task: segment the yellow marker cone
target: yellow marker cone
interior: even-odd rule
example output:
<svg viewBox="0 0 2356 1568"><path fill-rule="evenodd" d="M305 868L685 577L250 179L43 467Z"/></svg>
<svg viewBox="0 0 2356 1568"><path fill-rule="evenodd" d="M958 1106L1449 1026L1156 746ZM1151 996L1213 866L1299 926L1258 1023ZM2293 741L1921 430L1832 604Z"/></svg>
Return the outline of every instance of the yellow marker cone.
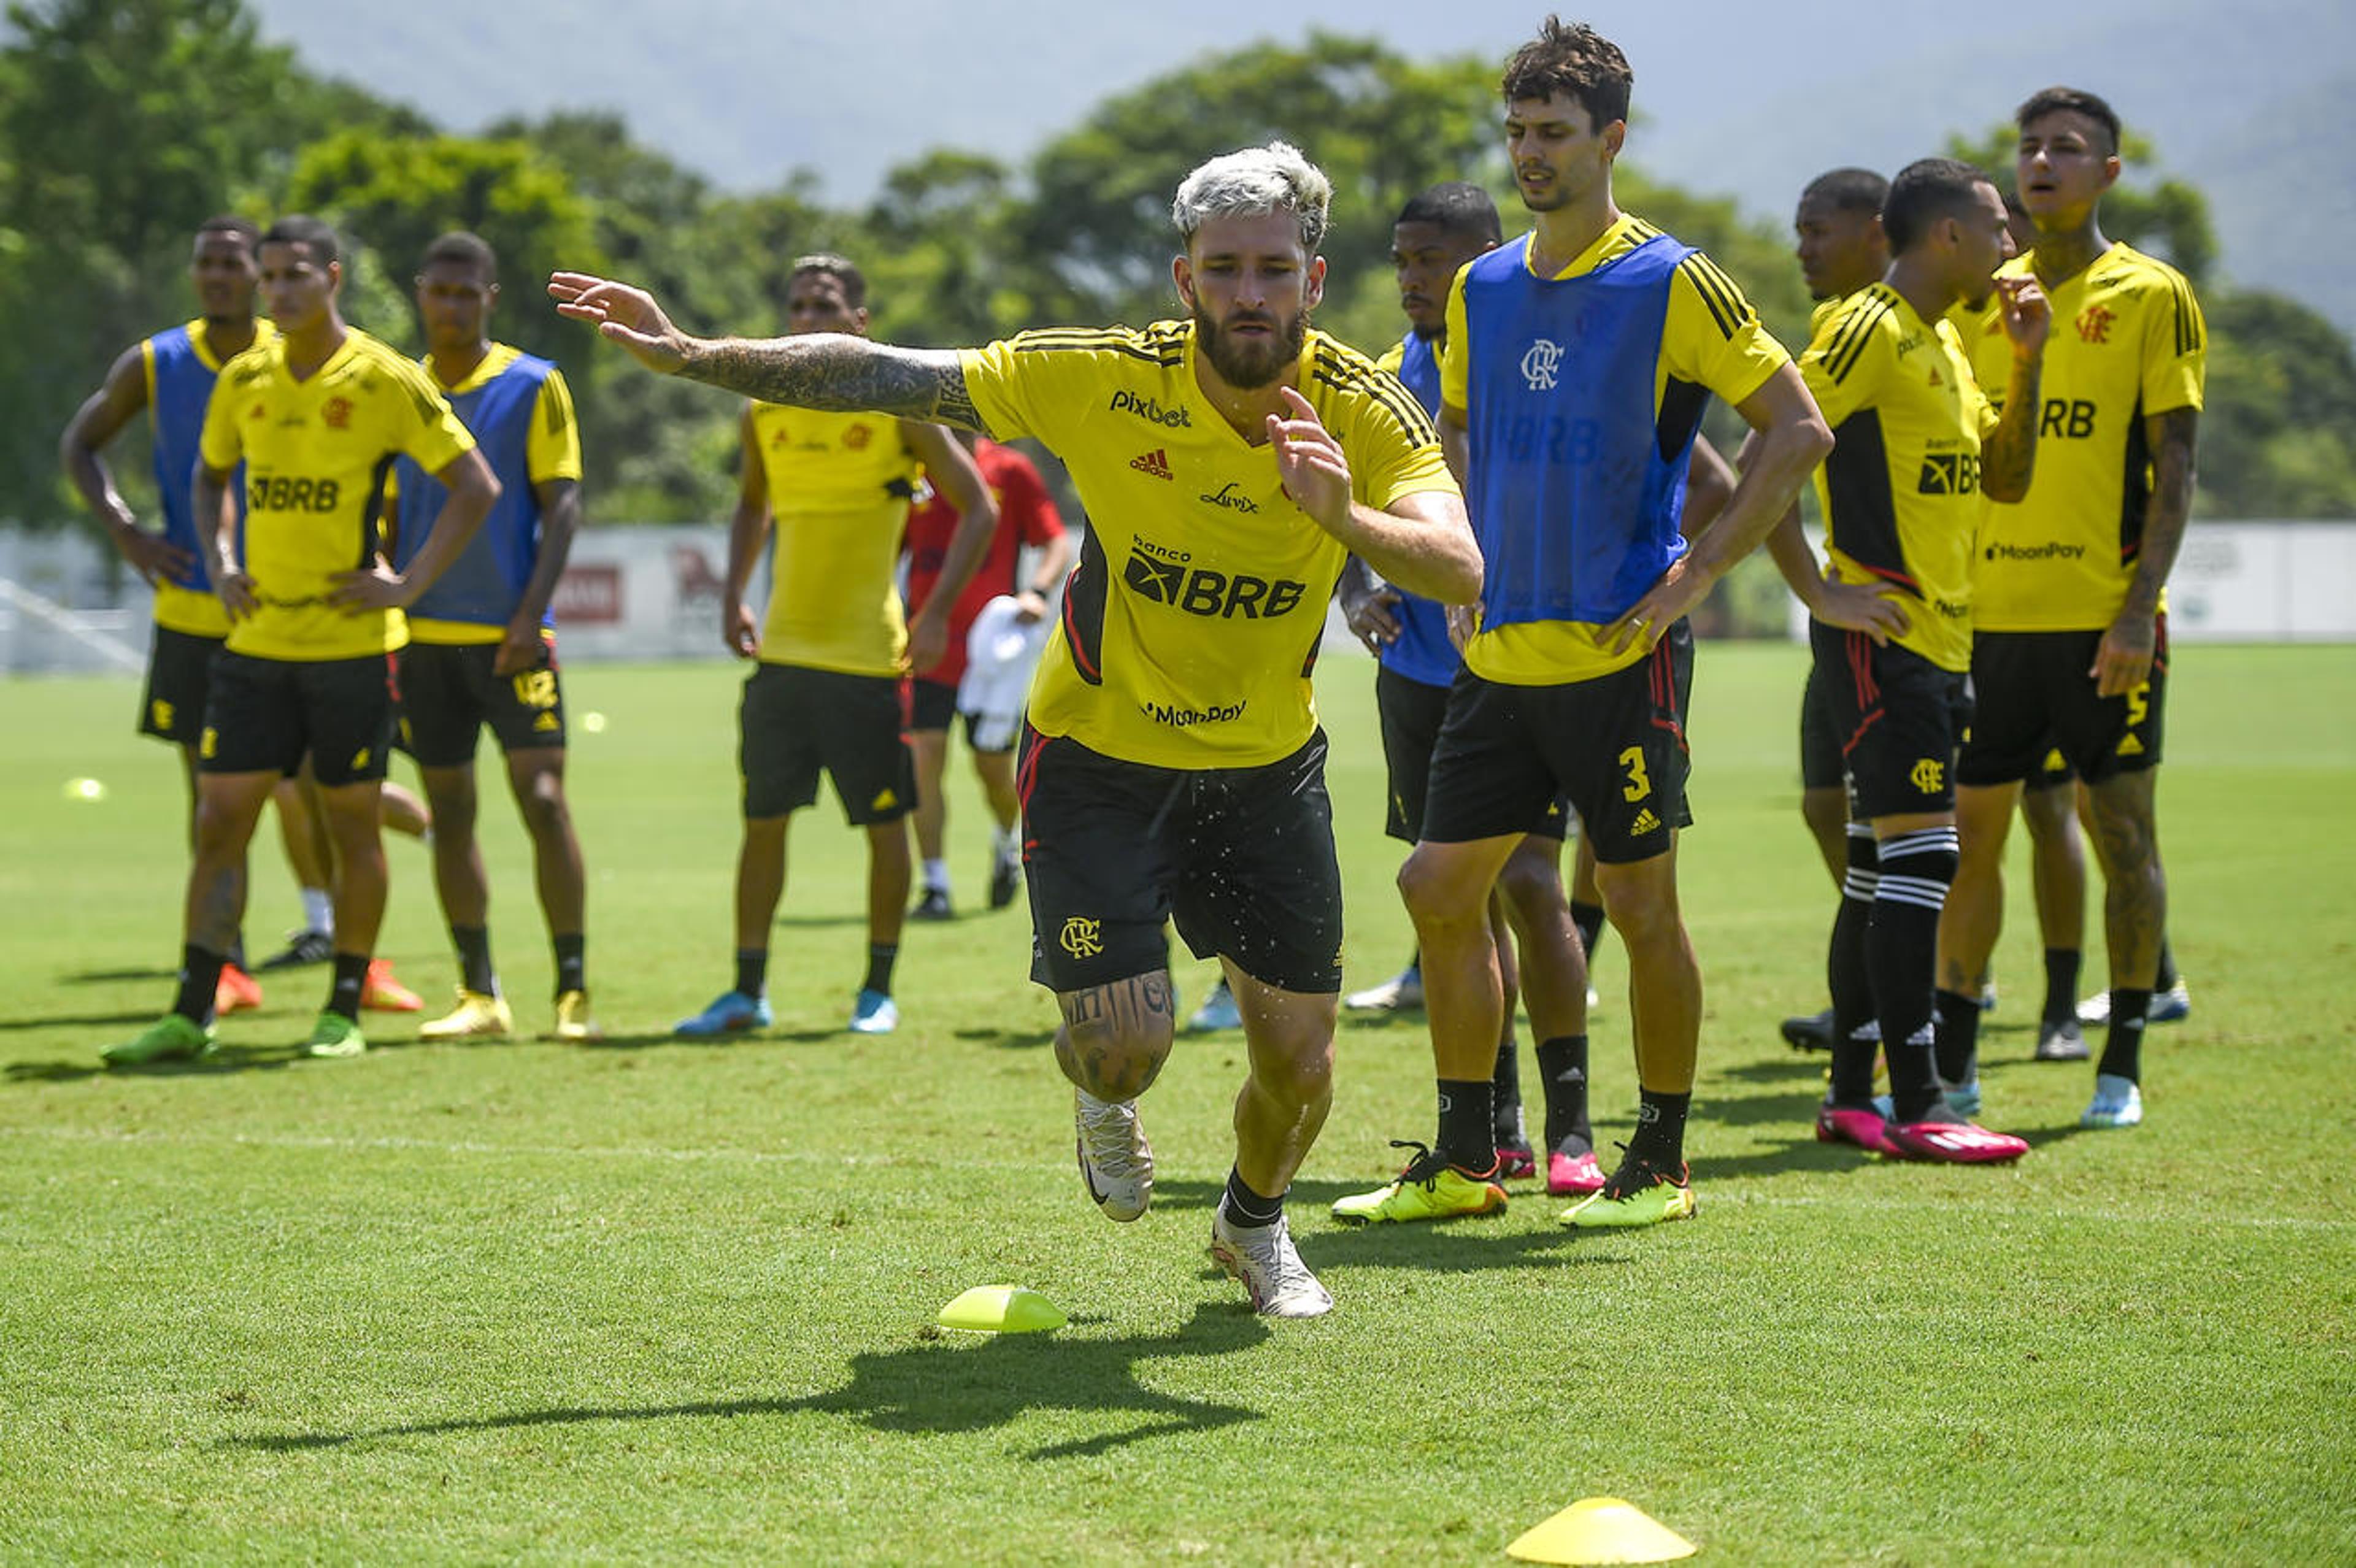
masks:
<svg viewBox="0 0 2356 1568"><path fill-rule="evenodd" d="M70 801L94 802L103 800L108 793L105 785L96 778L82 777L69 780L63 787L62 793L65 798Z"/></svg>
<svg viewBox="0 0 2356 1568"><path fill-rule="evenodd" d="M1018 1285L990 1285L969 1288L942 1308L937 1320L944 1327L978 1331L1012 1333L1050 1331L1066 1326L1067 1316L1042 1294Z"/></svg>
<svg viewBox="0 0 2356 1568"><path fill-rule="evenodd" d="M1697 1546L1624 1500L1608 1496L1583 1499L1521 1535L1507 1549L1510 1555L1528 1561L1569 1564L1654 1563L1694 1555Z"/></svg>

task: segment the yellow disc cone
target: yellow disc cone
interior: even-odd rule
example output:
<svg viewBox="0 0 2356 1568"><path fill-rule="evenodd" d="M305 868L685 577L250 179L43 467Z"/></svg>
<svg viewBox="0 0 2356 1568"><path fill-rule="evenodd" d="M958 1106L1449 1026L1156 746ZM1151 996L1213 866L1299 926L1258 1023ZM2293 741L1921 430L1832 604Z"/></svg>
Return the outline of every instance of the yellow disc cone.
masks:
<svg viewBox="0 0 2356 1568"><path fill-rule="evenodd" d="M1583 1499L1524 1533L1508 1546L1509 1555L1528 1561L1569 1564L1654 1563L1694 1555L1697 1546L1622 1499L1607 1496Z"/></svg>
<svg viewBox="0 0 2356 1568"><path fill-rule="evenodd" d="M1048 1332L1066 1325L1067 1316L1045 1296L1023 1286L1001 1285L976 1286L964 1292L942 1308L937 1320L944 1327L987 1332Z"/></svg>

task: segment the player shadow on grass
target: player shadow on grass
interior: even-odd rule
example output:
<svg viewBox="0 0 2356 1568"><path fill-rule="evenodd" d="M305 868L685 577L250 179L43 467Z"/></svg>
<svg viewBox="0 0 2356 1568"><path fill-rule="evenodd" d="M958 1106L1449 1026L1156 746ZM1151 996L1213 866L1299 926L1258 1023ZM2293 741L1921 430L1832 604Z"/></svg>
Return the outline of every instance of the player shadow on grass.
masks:
<svg viewBox="0 0 2356 1568"><path fill-rule="evenodd" d="M116 1028L123 1026L143 1026L155 1021L155 1014L152 1009L135 1011L78 1015L48 1015L37 1017L0 1019L0 1033L48 1029L70 1028Z"/></svg>
<svg viewBox="0 0 2356 1568"><path fill-rule="evenodd" d="M99 1077L129 1078L198 1077L254 1071L283 1070L308 1061L300 1042L275 1046L220 1045L202 1059L157 1062L134 1068L113 1068L95 1058L62 1061L11 1062L5 1069L5 1081L11 1083L53 1083L79 1082ZM141 1014L138 1019L152 1020L153 1014Z"/></svg>
<svg viewBox="0 0 2356 1568"><path fill-rule="evenodd" d="M1090 1338L1086 1316L1072 1320L1078 1332L970 1337L924 1326L916 1345L851 1356L849 1382L830 1392L797 1398L744 1399L636 1406L568 1406L337 1433L303 1433L232 1438L227 1445L275 1452L331 1448L376 1439L460 1435L551 1425L816 1413L850 1417L876 1432L914 1434L974 1432L1012 1424L1027 1413L1135 1413L1136 1424L1033 1448L1027 1456L1037 1461L1094 1456L1159 1436L1209 1431L1262 1419L1262 1413L1237 1405L1181 1398L1144 1386L1136 1373L1140 1362L1225 1355L1251 1349L1269 1338L1270 1327L1237 1302L1200 1303L1187 1324L1168 1334Z"/></svg>

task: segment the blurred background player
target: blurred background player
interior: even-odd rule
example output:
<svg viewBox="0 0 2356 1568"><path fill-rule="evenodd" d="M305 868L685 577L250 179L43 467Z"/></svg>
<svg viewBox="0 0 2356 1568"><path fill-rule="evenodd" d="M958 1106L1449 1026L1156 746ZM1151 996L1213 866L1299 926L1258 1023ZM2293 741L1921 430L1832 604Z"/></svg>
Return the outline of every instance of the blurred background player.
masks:
<svg viewBox="0 0 2356 1568"><path fill-rule="evenodd" d="M513 1023L493 965L487 924L489 888L477 833L476 751L481 728L489 726L505 754L509 782L533 851L537 892L554 951L554 1039L578 1041L595 1038L584 978L584 870L564 788L566 731L550 603L581 521L581 447L568 386L554 364L491 340L488 325L499 293L493 248L471 232L441 235L424 251L414 291L428 352L421 363L474 438L500 484L500 497L464 551L412 605L400 680L405 744L418 763L437 828L433 848L436 889L462 971L455 1009L420 1027L421 1039L505 1038ZM396 464L398 513L393 565L411 567L446 493L413 457Z"/></svg>
<svg viewBox="0 0 2356 1568"><path fill-rule="evenodd" d="M1604 907L1627 949L1641 1101L1638 1127L1617 1170L1563 1218L1577 1227L1643 1225L1690 1216L1694 1202L1682 1146L1697 1053L1702 984L1676 897L1676 834L1688 821L1684 711L1691 666L1669 634L1693 605L1774 526L1831 442L1786 353L1766 334L1740 290L1705 257L1617 208L1611 176L1625 136L1633 75L1621 49L1591 30L1549 19L1504 71L1505 146L1534 231L1464 268L1449 298L1440 427L1452 465L1463 479L1486 567L1480 614L1435 752L1420 840L1399 878L1422 949L1437 1081L1438 1136L1389 1186L1335 1202L1343 1221L1428 1220L1499 1209L1490 1082L1505 999L1486 911L1490 890L1524 834L1558 793L1569 797L1595 845ZM1680 531L1689 455L1710 393L1731 403L1757 432L1744 473L1723 509L1690 545Z"/></svg>
<svg viewBox="0 0 2356 1568"><path fill-rule="evenodd" d="M2187 527L2205 372L2205 321L2188 283L2177 270L2103 235L2100 201L2120 175L2118 116L2100 97L2075 89L2051 88L2033 95L2018 110L2017 194L2038 230L2034 251L2006 267L2007 275L2034 277L2051 299L2055 329L2045 366L2038 469L2023 499L1988 507L1974 585L1976 717L1957 770L1964 859L1942 934L1940 1021L1942 1073L1967 1072L1976 1055L1977 1014L1965 991L1985 967L2001 905L2001 849L2021 782L2056 748L2082 779L2096 853L2104 872L2110 1003L2094 1094L2080 1121L2088 1127L2128 1127L2141 1121L2140 1046L2154 998L2181 985L2166 971L2166 887L2156 828L2156 775L2162 751L2168 655L2164 589ZM1967 346L1977 360L2002 351L1985 326Z"/></svg>
<svg viewBox="0 0 2356 1568"><path fill-rule="evenodd" d="M1940 915L1957 860L1953 760L1968 711L1972 635L1969 584L1981 494L2016 498L2025 492L2038 446L2035 396L2049 318L2035 283L2008 278L2000 289L2008 410L2000 419L1980 389L1947 313L1957 302L1984 303L2012 248L2000 196L1981 170L1950 158L1912 163L1892 182L1881 216L1892 259L1882 281L1855 293L1821 321L1800 368L1837 441L1818 479L1834 581L1862 592L1836 596L1812 570L1792 579L1812 608L1811 643L1850 792L1847 862L1828 966L1837 1018L1831 1088L1816 1119L1817 1137L1905 1158L1976 1164L2019 1157L2026 1141L1972 1125L1979 1096L1976 1078L1942 1085L1935 1061L1933 998ZM1888 1056L1892 1105L1887 1115L1872 1103L1877 1053Z"/></svg>
<svg viewBox="0 0 2356 1568"><path fill-rule="evenodd" d="M848 822L866 832L868 962L847 1024L854 1033L889 1033L899 1021L891 987L912 878L906 819L916 791L900 689L904 669L930 672L946 654L950 607L988 547L997 510L973 460L941 425L871 412L825 412L754 401L743 415L740 496L732 522L729 576L722 604L722 636L733 654L759 663L746 683L740 713L744 829L734 889L735 978L731 988L674 1028L681 1037L707 1037L768 1026L773 1017L766 993L770 930L785 889L787 837L792 814L816 803L821 772L831 776ZM864 274L841 256L812 255L795 261L786 290L788 333L864 335L868 323ZM935 594L911 624L905 621L894 568L920 471L961 515ZM757 626L744 597L774 517L776 539L766 625Z"/></svg>
<svg viewBox="0 0 2356 1568"><path fill-rule="evenodd" d="M918 793L912 817L921 870L921 894L910 915L918 920L949 920L954 911L945 844L948 815L944 784L952 721L959 711L958 688L968 666L968 641L977 615L997 596L1012 596L1018 621L1032 624L1046 615L1070 561L1071 545L1056 507L1035 466L1021 453L965 430L951 432L971 455L998 508L999 519L985 559L949 610L947 654L931 669L910 677L909 744L914 756ZM998 738L977 731L974 713L967 712L967 739L975 773L994 823L986 891L990 909L1001 909L1012 901L1021 886L1021 848L1012 731L1001 744L984 745ZM937 589L960 516L937 487L929 488L910 512L906 528L907 603L918 614ZM1026 546L1035 553L1026 568L1021 553Z"/></svg>
<svg viewBox="0 0 2356 1568"><path fill-rule="evenodd" d="M1506 1003L1492 1079L1494 1141L1503 1178L1534 1175L1537 1160L1524 1125L1513 1002L1523 997L1530 1013L1546 1099L1548 1191L1581 1195L1601 1186L1586 1111L1586 969L1562 884L1558 859L1571 814L1559 799L1551 801L1508 859L1490 897L1489 916ZM1377 656L1376 699L1388 784L1386 832L1411 846L1420 837L1432 753L1461 661L1443 604L1382 583L1355 556L1344 570L1338 594L1349 624ZM1479 186L1456 181L1430 187L1408 202L1394 225L1393 261L1408 332L1377 364L1393 372L1435 418L1440 411L1439 352L1446 347L1446 304L1453 278L1463 265L1497 246L1503 235L1495 204ZM1347 997L1345 1006L1364 1009L1420 1008L1423 1001L1419 961L1412 955L1406 970L1384 985Z"/></svg>
<svg viewBox="0 0 2356 1568"><path fill-rule="evenodd" d="M297 215L280 219L259 240L260 286L279 335L225 365L207 406L191 502L202 549L231 628L214 663L199 752L198 824L179 991L171 1011L139 1036L105 1051L111 1064L134 1064L199 1055L211 1049L210 1012L221 966L246 901L246 846L271 791L310 753L339 865L335 957L327 1001L304 1050L312 1056L352 1057L367 1048L357 1019L387 889L378 795L395 724L392 655L407 641L402 611L461 550L498 495L498 483L423 370L369 336L344 325L337 304L343 276L336 235L324 222ZM442 482L449 498L405 573L393 571L379 555L381 485L395 455L406 453ZM242 540L230 527L226 489L241 464L248 507Z"/></svg>
<svg viewBox="0 0 2356 1568"><path fill-rule="evenodd" d="M83 402L62 434L59 454L66 473L125 561L154 589L154 628L139 729L179 749L187 785L189 839L196 830L198 752L210 668L229 631L229 616L214 591L191 508L190 487L206 404L220 368L237 355L274 336L274 327L254 315L256 226L240 217L210 219L195 233L189 272L201 313L197 319L144 339L118 356L99 389ZM158 533L144 528L117 489L100 451L145 409L150 415L154 474L163 526ZM241 933L230 933L215 1000L220 1014L261 1006L262 989L247 972ZM240 527L243 517L242 493L236 499Z"/></svg>

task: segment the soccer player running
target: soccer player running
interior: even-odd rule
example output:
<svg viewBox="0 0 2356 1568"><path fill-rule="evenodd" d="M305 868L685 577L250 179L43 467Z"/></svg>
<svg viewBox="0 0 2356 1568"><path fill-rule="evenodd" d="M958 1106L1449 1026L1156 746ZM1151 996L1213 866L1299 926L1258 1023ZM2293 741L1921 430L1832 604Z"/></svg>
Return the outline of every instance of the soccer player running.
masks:
<svg viewBox="0 0 2356 1568"><path fill-rule="evenodd" d="M1489 1097L1504 997L1485 908L1491 885L1549 798L1567 795L1596 845L1600 893L1627 950L1642 1111L1625 1157L1600 1189L1563 1216L1576 1226L1645 1225L1693 1212L1682 1137L1697 1059L1701 986L1676 892L1676 829L1687 823L1682 677L1668 631L1775 523L1831 441L1796 372L1732 282L1705 258L1616 208L1611 170L1625 137L1632 73L1621 50L1589 28L1549 19L1504 70L1506 147L1535 232L1474 261L1458 278L1449 301L1440 428L1465 485L1488 569L1480 615L1434 755L1421 838L1399 877L1421 945L1437 1075L1440 1136L1387 1187L1337 1201L1336 1217L1369 1221L1439 1218L1501 1208ZM1758 433L1739 484L1722 511L1689 545L1678 528L1688 456L1708 393L1731 402Z"/></svg>
<svg viewBox="0 0 2356 1568"><path fill-rule="evenodd" d="M304 1049L312 1056L349 1057L367 1049L357 1020L387 888L378 797L396 721L392 656L408 639L402 612L464 549L500 490L472 439L420 367L341 319L337 300L344 278L334 230L313 218L282 218L259 239L260 287L278 333L225 365L206 407L192 494L200 551L230 623L225 647L214 661L199 752L196 849L187 889L183 965L173 1009L140 1036L109 1051L110 1061L145 1061L201 1055L212 1048L211 1010L220 972L245 907L247 845L272 789L310 752L341 871L337 895L336 944L327 1003ZM395 571L379 555L382 477L403 453L444 486L448 498L405 571ZM246 506L243 539L229 525L227 486L242 463Z"/></svg>
<svg viewBox="0 0 2356 1568"><path fill-rule="evenodd" d="M1933 997L1938 922L1957 859L1953 760L1967 714L1972 639L1971 560L1982 495L2014 499L2025 493L2038 448L2035 404L2049 315L2033 281L1993 278L2012 250L2001 197L1981 170L1950 158L1912 163L1892 181L1880 219L1893 257L1882 281L1853 295L1820 324L1802 361L1803 377L1837 440L1819 480L1835 582L1875 597L1828 594L1804 571L1792 579L1812 609L1811 641L1849 784L1847 863L1828 966L1837 1019L1830 1091L1817 1116L1817 1136L1901 1157L1976 1164L2019 1157L2027 1143L1970 1124L1964 1108L1977 1106L1976 1083L1943 1089L1933 1054ZM1999 418L1980 389L1947 313L1957 302L1983 303L1994 289L2008 345L2006 412ZM1872 1103L1875 1057L1887 1051L1892 1107L1887 1118Z"/></svg>
<svg viewBox="0 0 2356 1568"><path fill-rule="evenodd" d="M1524 1124L1512 999L1523 993L1531 1013L1545 1096L1548 1190L1558 1194L1590 1193L1601 1184L1586 1110L1586 967L1561 879L1558 858L1570 815L1560 801L1549 799L1507 861L1490 900L1489 917L1505 1003L1492 1078L1494 1143L1502 1178L1534 1175L1537 1160ZM1379 581L1355 556L1344 571L1338 595L1349 624L1377 656L1376 700L1388 782L1387 833L1412 846L1421 836L1431 758L1462 658L1450 632L1446 605ZM1478 185L1451 181L1411 197L1394 225L1393 261L1408 333L1380 359L1434 417L1440 410L1439 353L1445 347L1446 302L1460 268L1499 245L1503 234L1494 203ZM1420 1008L1423 999L1419 963L1412 957L1406 971L1379 987L1344 998L1353 1008Z"/></svg>
<svg viewBox="0 0 2356 1568"><path fill-rule="evenodd" d="M952 432L971 454L999 509L1000 525L991 536L990 553L951 606L946 654L937 666L911 678L909 739L916 773L916 799L912 816L922 875L922 891L911 916L922 920L948 920L955 914L945 844L948 814L944 784L951 726L959 710L959 684L968 667L968 641L977 616L997 596L1012 597L1015 623L1033 626L1044 617L1071 560L1071 539L1039 471L1023 453L965 431ZM1012 730L1001 736L969 709L965 713L968 748L994 824L986 897L993 911L1011 905L1021 886L1021 851ZM905 535L908 603L919 613L938 587L960 515L937 489L910 510ZM1023 583L1021 551L1027 545L1035 551Z"/></svg>
<svg viewBox="0 0 2356 1568"><path fill-rule="evenodd" d="M1172 272L1191 319L1137 329L1044 329L965 352L905 350L843 336L753 343L689 338L640 290L559 272L551 293L653 367L787 404L884 409L1043 441L1068 464L1092 524L1035 681L1021 765L1035 978L1058 994L1057 1061L1075 1086L1079 1165L1092 1197L1109 1218L1131 1221L1148 1210L1154 1168L1134 1103L1167 1061L1176 1024L1164 925L1172 916L1198 956L1216 953L1241 1005L1249 1068L1235 1105L1236 1158L1212 1221L1212 1253L1265 1315L1315 1317L1333 1305L1290 1241L1283 1200L1329 1109L1341 941L1340 884L1310 679L1326 603L1346 555L1356 552L1389 581L1451 603L1477 592L1481 562L1429 417L1371 362L1307 325L1323 292L1329 181L1294 149L1280 143L1214 158L1186 176L1172 206L1183 249Z"/></svg>
<svg viewBox="0 0 2356 1568"><path fill-rule="evenodd" d="M743 413L740 496L734 514L720 632L732 654L757 662L739 708L744 829L734 886L735 980L729 990L674 1027L679 1037L706 1038L767 1027L774 1020L766 988L771 927L785 891L787 844L793 814L816 804L821 773L831 776L847 821L866 834L868 961L846 1026L854 1033L890 1033L899 1023L892 986L912 878L906 818L917 788L903 729L902 671L933 669L946 652L950 605L987 549L998 513L973 460L941 424L867 411L823 411L756 399ZM919 468L961 514L940 575L944 592L907 624L893 574ZM864 274L841 255L800 257L787 277L786 309L792 334L863 336L868 324ZM773 517L776 538L766 624L756 624L744 597Z"/></svg>
<svg viewBox="0 0 2356 1568"><path fill-rule="evenodd" d="M552 1039L579 1041L596 1038L584 980L584 871L565 792L565 727L550 603L581 521L582 456L571 394L554 364L491 339L489 326L499 292L495 251L476 234L453 231L427 246L414 286L428 351L422 364L477 442L500 485L499 499L464 551L410 607L410 643L401 660L402 721L408 749L418 763L437 829L433 848L436 888L462 971L455 1009L419 1027L421 1039L506 1038L514 1024L490 955L487 878L477 834L476 746L486 724L500 742L512 791L533 851L538 894L553 948L556 980ZM412 565L447 495L413 456L396 464L398 519L392 561L398 571Z"/></svg>
<svg viewBox="0 0 2356 1568"><path fill-rule="evenodd" d="M1976 716L1957 769L1964 856L1940 944L1940 1053L1945 1075L1973 1071L1977 1016L1956 1002L1986 966L2000 910L2000 854L2020 784L2055 747L2083 780L2097 858L2106 879L2104 916L2110 986L2106 1035L2083 1126L2128 1127L2141 1121L2140 1048L2165 951L2166 889L2156 829L2155 792L2162 745L2167 664L2164 588L2187 528L2205 369L2206 325L2188 283L2176 270L2101 233L2100 199L2120 176L2118 116L2102 99L2076 89L2051 88L2033 95L2018 110L2017 192L2038 233L2032 251L2006 267L2004 276L2035 278L2050 297L2058 330L2047 356L2038 423L2043 444L2026 496L1988 507L1974 581ZM1985 327L1967 347L1981 366L2004 351Z"/></svg>

